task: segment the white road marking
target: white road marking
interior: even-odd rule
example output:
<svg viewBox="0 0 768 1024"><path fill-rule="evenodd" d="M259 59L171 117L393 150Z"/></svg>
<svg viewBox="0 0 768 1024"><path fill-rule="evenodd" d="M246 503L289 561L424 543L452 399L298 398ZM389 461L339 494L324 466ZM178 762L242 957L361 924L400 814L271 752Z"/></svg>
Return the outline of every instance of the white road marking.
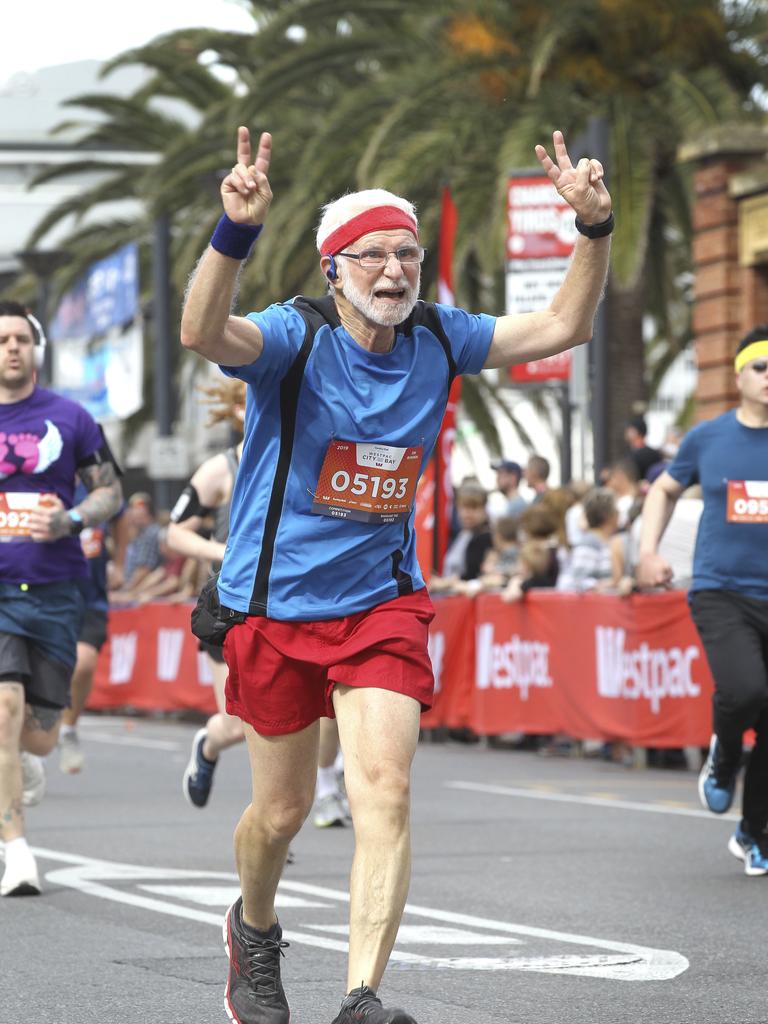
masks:
<svg viewBox="0 0 768 1024"><path fill-rule="evenodd" d="M206 906L227 908L233 904L241 894L239 884L221 886L175 885L140 885L139 888L145 891L184 900ZM295 897L278 892L275 903L276 908L328 908L332 904Z"/></svg>
<svg viewBox="0 0 768 1024"><path fill-rule="evenodd" d="M715 815L705 809L678 807L673 807L666 804L630 801L610 798L584 796L559 792L551 792L489 784L459 781L444 782L446 788L504 796L524 798L633 811L700 818L712 821L716 820L739 821L742 817L736 813Z"/></svg>
<svg viewBox="0 0 768 1024"><path fill-rule="evenodd" d="M688 959L676 952L512 923L407 904L404 914L507 935L543 939L608 951L615 955L557 955L546 957L455 958L426 956L395 949L391 957L393 964L424 970L447 969L474 970L516 970L598 977L626 981L656 981L673 979L689 967ZM34 848L35 856L69 865L46 873L45 877L50 883L76 889L88 895L167 915L221 926L221 915L110 886L106 882L142 884L152 881L217 881L231 884L237 878L231 873L148 867L101 860L42 848ZM349 903L349 893L306 883L282 881L280 892L294 892L321 897L343 904ZM347 953L349 948L346 942L307 932L285 930L286 941Z"/></svg>

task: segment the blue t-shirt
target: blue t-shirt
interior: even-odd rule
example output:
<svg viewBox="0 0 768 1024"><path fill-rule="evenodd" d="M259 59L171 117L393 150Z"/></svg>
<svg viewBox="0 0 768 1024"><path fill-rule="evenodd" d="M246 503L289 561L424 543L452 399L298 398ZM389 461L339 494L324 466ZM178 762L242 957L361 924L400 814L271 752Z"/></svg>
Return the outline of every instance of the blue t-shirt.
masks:
<svg viewBox="0 0 768 1024"><path fill-rule="evenodd" d="M703 510L697 533L691 591L706 589L732 590L749 597L768 600L768 521L763 513L764 522L728 521L730 481L732 517L750 517L752 507L759 518L761 506L768 512L768 428L750 428L741 424L733 410L712 420L699 424L686 435L675 458L666 471L684 488L699 482L703 492ZM751 507L749 495L764 494L762 499L753 497Z"/></svg>
<svg viewBox="0 0 768 1024"><path fill-rule="evenodd" d="M323 463L332 441L421 449L420 475L433 449L445 409L449 379L449 364L441 340L420 319L425 305L418 302L414 317L399 328L390 353L372 353L358 345L339 323L321 323L302 371L295 361L305 340L306 322L292 301L250 315L265 339L261 356L249 366L222 368L223 372L249 384L243 454L233 493L229 537L219 581L220 602L230 608L281 620L308 621L336 618L362 611L424 586L416 555L412 508L401 522L368 522L317 514L311 510ZM496 319L447 306L435 306L458 373L479 373L487 357Z"/></svg>
<svg viewBox="0 0 768 1024"><path fill-rule="evenodd" d="M100 427L82 406L49 390L36 387L30 396L18 402L0 405L0 492L4 493L2 532L0 547L0 580L5 582L39 584L78 579L86 576L86 565L78 536L45 543L34 542L22 536L8 536L8 524L23 521L25 495L51 493L58 495L67 509L73 506L76 472L79 465L103 445Z"/></svg>

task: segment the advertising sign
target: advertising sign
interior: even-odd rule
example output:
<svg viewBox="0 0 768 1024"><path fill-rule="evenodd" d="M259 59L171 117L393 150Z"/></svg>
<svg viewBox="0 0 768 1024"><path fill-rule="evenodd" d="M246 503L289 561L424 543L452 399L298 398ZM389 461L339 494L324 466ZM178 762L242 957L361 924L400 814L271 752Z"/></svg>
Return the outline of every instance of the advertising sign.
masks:
<svg viewBox="0 0 768 1024"><path fill-rule="evenodd" d="M85 406L96 419L124 419L139 409L143 401L143 342L140 313L138 271L138 246L132 242L104 259L93 263L74 287L62 297L51 323L49 334L53 344L53 379L57 391Z"/></svg>
<svg viewBox="0 0 768 1024"><path fill-rule="evenodd" d="M537 172L513 174L509 179L507 192L506 291L506 313L517 314L541 310L550 303L564 276L577 236L572 208L559 196L546 176ZM569 380L571 360L570 352L514 366L509 369L510 379L516 383L538 383L553 380Z"/></svg>

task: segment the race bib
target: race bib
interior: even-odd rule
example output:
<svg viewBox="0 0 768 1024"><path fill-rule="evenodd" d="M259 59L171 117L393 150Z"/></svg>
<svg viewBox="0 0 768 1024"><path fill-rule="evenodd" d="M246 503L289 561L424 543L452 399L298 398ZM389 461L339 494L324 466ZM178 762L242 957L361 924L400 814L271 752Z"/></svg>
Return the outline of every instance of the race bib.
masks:
<svg viewBox="0 0 768 1024"><path fill-rule="evenodd" d="M31 536L30 514L33 509L43 505L50 499L54 498L54 494L31 492L0 492L0 540L6 540Z"/></svg>
<svg viewBox="0 0 768 1024"><path fill-rule="evenodd" d="M88 527L83 529L80 535L80 543L84 554L87 559L96 558L100 556L102 552L104 544L104 531L99 527Z"/></svg>
<svg viewBox="0 0 768 1024"><path fill-rule="evenodd" d="M768 481L728 481L726 515L727 521L731 523L768 523Z"/></svg>
<svg viewBox="0 0 768 1024"><path fill-rule="evenodd" d="M370 523L390 523L405 519L410 514L423 455L423 447L400 448L376 443L360 443L333 440L328 448L313 497L312 512L336 518L348 518Z"/></svg>

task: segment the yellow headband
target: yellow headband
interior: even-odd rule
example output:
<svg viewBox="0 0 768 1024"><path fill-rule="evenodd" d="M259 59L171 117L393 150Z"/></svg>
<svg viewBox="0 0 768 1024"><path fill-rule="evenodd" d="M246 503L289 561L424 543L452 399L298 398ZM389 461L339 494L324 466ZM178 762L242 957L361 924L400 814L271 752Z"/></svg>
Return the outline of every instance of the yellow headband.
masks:
<svg viewBox="0 0 768 1024"><path fill-rule="evenodd" d="M740 372L747 363L760 357L768 357L768 340L756 340L748 345L737 354L735 358L735 368L736 372Z"/></svg>

